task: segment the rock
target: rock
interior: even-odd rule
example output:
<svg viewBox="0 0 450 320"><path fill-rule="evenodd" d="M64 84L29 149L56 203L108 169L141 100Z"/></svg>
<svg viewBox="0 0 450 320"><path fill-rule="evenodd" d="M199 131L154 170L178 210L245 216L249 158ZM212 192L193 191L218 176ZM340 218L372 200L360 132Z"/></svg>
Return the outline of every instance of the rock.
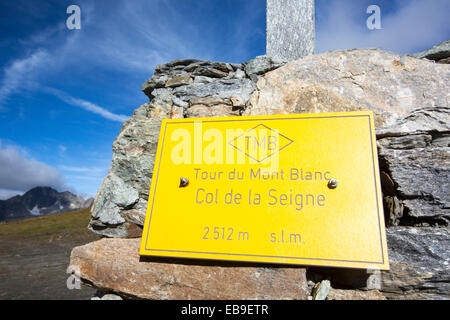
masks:
<svg viewBox="0 0 450 320"><path fill-rule="evenodd" d="M126 236L126 226L122 226L125 220L121 213L127 210L134 209L145 218L146 207L155 158L161 123L161 119L170 118L172 111L172 100L170 95L165 95L154 98L151 103L142 105L129 120L125 122L119 135L113 145L114 154L108 176L104 180L100 188L91 210L92 218L89 227L94 232L107 236L113 236L122 237Z"/></svg>
<svg viewBox="0 0 450 320"><path fill-rule="evenodd" d="M153 90L158 89L156 88L161 88L165 87L166 83L169 79L170 78L166 75L156 75L151 78L142 85L142 91L148 96L150 96Z"/></svg>
<svg viewBox="0 0 450 320"><path fill-rule="evenodd" d="M230 99L233 107L237 108L241 108L244 109L246 105L246 100L245 102L242 98L236 97L231 97Z"/></svg>
<svg viewBox="0 0 450 320"><path fill-rule="evenodd" d="M327 268L309 268L307 272L307 279L318 284L323 282L324 278L330 279L332 286L327 299L357 299L361 298L376 299L383 299L383 295L386 299L449 299L450 293L450 277L448 270L450 255L450 237L449 230L444 228L423 228L401 227L391 227L386 230L390 267L390 271Z"/></svg>
<svg viewBox="0 0 450 320"><path fill-rule="evenodd" d="M221 98L225 98L238 97L245 101L248 101L250 96L254 92L255 87L252 81L248 79L234 79L228 80L220 79L220 80L207 83L193 83L189 85L176 88L173 93L177 97L185 101L188 101L193 98L200 97L217 96Z"/></svg>
<svg viewBox="0 0 450 320"><path fill-rule="evenodd" d="M407 150L419 148L424 148L431 144L432 140L432 135L406 135L408 136L392 137L385 139L381 139L378 143L381 147L390 149L403 150Z"/></svg>
<svg viewBox="0 0 450 320"><path fill-rule="evenodd" d="M194 79L194 83L204 84L214 82L212 81L216 81L212 78L211 78L203 76L195 76Z"/></svg>
<svg viewBox="0 0 450 320"><path fill-rule="evenodd" d="M221 78L226 77L228 76L228 72L225 72L214 68L200 67L193 72L194 75L199 76L203 76L215 78Z"/></svg>
<svg viewBox="0 0 450 320"><path fill-rule="evenodd" d="M99 291L97 291L95 295L90 299L93 300L106 300L110 301L115 300L123 300L123 298L115 294L110 293L106 293Z"/></svg>
<svg viewBox="0 0 450 320"><path fill-rule="evenodd" d="M189 108L186 113L186 118L195 118L216 117L239 116L239 109L236 109L229 105L222 104L218 105L215 105L211 107L204 105L194 105Z"/></svg>
<svg viewBox="0 0 450 320"><path fill-rule="evenodd" d="M239 69L234 73L234 78L238 79L242 79L246 77L246 73L243 70Z"/></svg>
<svg viewBox="0 0 450 320"><path fill-rule="evenodd" d="M163 300L182 299L194 300L203 299L225 300L230 299L236 300L247 299L307 299L308 292L305 274L305 269L293 267L272 267L254 266L246 264L235 264L222 262L160 259L141 259L138 253L140 243L140 239L103 239L74 249L73 248L70 261L70 268L79 268L81 279L89 284L94 284L103 291L113 292L125 297Z"/></svg>
<svg viewBox="0 0 450 320"><path fill-rule="evenodd" d="M224 99L220 97L214 96L208 96L206 97L195 97L190 99L189 102L190 107L197 105L202 105L211 106L209 107L216 105L226 104L230 105L231 103L229 99Z"/></svg>
<svg viewBox="0 0 450 320"><path fill-rule="evenodd" d="M166 82L165 87L175 88L180 86L187 85L193 82L192 78L187 74L172 78Z"/></svg>
<svg viewBox="0 0 450 320"><path fill-rule="evenodd" d="M387 167L391 177L396 187L395 195L403 202L400 204L392 203L397 208L405 207L405 217L411 225L420 224L425 221L429 223L435 223L447 225L450 220L450 195L448 191L450 188L450 148L433 145L431 135L411 135L409 136L384 138L379 140L379 156ZM394 214L399 218L403 215L398 211L399 214Z"/></svg>
<svg viewBox="0 0 450 320"><path fill-rule="evenodd" d="M437 63L442 64L450 64L450 57L443 59L437 61Z"/></svg>
<svg viewBox="0 0 450 320"><path fill-rule="evenodd" d="M137 203L139 196L137 191L129 185L125 184L123 180L112 172L104 179L100 191L93 205L92 217L103 224L117 225L126 222L119 214L120 209L126 209L130 208ZM103 214L96 214L98 213L105 213Z"/></svg>
<svg viewBox="0 0 450 320"><path fill-rule="evenodd" d="M417 53L413 55L412 56L419 59L425 59L437 61L449 58L450 56L450 40L441 43L437 45L432 47L432 48L419 53Z"/></svg>
<svg viewBox="0 0 450 320"><path fill-rule="evenodd" d="M255 75L263 75L268 72L276 69L285 64L284 62L280 61L276 61L272 58L267 56L259 56L244 64L245 66L245 71L248 76Z"/></svg>
<svg viewBox="0 0 450 320"><path fill-rule="evenodd" d="M159 65L155 67L155 74L159 74L172 72L175 70L183 70L188 66L192 64L196 64L202 62L202 60L194 59L177 59L179 60L174 60L168 63Z"/></svg>
<svg viewBox="0 0 450 320"><path fill-rule="evenodd" d="M387 239L389 251L390 268L389 272L382 271L382 291L384 295L391 299L450 299L450 277L449 273L450 253L450 235L448 230L444 228L414 228L396 227L387 229Z"/></svg>
<svg viewBox="0 0 450 320"><path fill-rule="evenodd" d="M326 299L331 287L330 281L328 280L324 280L319 283L317 283L313 290L313 294L312 295L314 300L324 300Z"/></svg>
<svg viewBox="0 0 450 320"><path fill-rule="evenodd" d="M176 105L173 105L171 113L171 118L174 119L183 119L184 117L184 108Z"/></svg>
<svg viewBox="0 0 450 320"><path fill-rule="evenodd" d="M450 125L448 101L448 97L442 93L448 92L448 84L450 80L450 71L447 66L432 64L426 61L378 50L367 49L330 52L306 57L289 63L267 74L257 82L257 89L253 94L244 115L258 115L333 112L368 110L374 110L377 134L411 134L432 129L437 131L448 130Z"/></svg>
<svg viewBox="0 0 450 320"><path fill-rule="evenodd" d="M337 289L331 288L330 292L328 293L327 300L386 300L386 298L380 291L376 290L367 291L357 290L347 290Z"/></svg>

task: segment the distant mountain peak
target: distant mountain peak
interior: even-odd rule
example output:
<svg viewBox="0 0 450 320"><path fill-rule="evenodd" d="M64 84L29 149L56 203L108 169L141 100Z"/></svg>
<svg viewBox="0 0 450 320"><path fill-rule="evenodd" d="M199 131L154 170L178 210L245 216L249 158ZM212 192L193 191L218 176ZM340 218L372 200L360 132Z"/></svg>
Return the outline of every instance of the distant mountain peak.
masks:
<svg viewBox="0 0 450 320"><path fill-rule="evenodd" d="M92 199L85 200L80 196L74 194L68 191L60 192L50 187L44 186L39 186L31 189L21 196L16 196L6 200L0 200L0 221L7 221L24 219L35 216L40 216L76 210L89 207L92 203Z"/></svg>

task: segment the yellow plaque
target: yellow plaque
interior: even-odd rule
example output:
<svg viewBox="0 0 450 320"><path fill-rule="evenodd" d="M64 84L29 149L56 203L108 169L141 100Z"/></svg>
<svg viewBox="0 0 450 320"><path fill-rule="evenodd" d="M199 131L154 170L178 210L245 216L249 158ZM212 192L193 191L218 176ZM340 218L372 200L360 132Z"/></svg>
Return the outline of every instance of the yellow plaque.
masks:
<svg viewBox="0 0 450 320"><path fill-rule="evenodd" d="M373 115L370 111L345 113L316 114L164 120L162 124L140 251L140 255L305 265L380 269L389 270Z"/></svg>

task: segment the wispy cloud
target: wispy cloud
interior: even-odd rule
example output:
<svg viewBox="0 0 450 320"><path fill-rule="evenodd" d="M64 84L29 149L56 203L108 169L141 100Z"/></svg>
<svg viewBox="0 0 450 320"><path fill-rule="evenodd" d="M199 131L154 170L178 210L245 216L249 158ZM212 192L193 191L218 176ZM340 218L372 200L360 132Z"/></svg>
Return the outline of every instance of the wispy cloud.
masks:
<svg viewBox="0 0 450 320"><path fill-rule="evenodd" d="M88 173L96 176L101 175L103 176L106 172L107 171L105 168L91 167L81 167L71 166L61 165L57 167L64 171L78 173Z"/></svg>
<svg viewBox="0 0 450 320"><path fill-rule="evenodd" d="M98 115L106 119L122 123L129 118L127 116L113 113L104 108L97 105L91 102L78 98L73 97L66 93L60 90L52 88L45 87L41 87L42 90L58 98L64 102L70 105L78 107Z"/></svg>
<svg viewBox="0 0 450 320"><path fill-rule="evenodd" d="M10 65L6 66L3 71L3 77L0 88L0 107L4 104L6 99L12 94L18 91L24 84L28 79L33 78L38 69L42 67L49 59L49 55L46 50L41 48L37 50L30 55L25 58L21 59L17 59L13 61Z"/></svg>
<svg viewBox="0 0 450 320"><path fill-rule="evenodd" d="M17 92L28 84L28 88L40 89L55 96L69 105L75 106L96 114L106 119L123 123L128 117L128 116L113 113L104 108L93 103L79 98L76 98L58 89L41 86L35 82L38 71L44 68L52 58L52 56L46 49L38 49L26 58L14 60L11 64L4 69L4 74L0 89L0 109L2 107L10 95Z"/></svg>
<svg viewBox="0 0 450 320"><path fill-rule="evenodd" d="M61 154L64 154L67 150L68 148L66 146L62 145L58 145L58 148Z"/></svg>

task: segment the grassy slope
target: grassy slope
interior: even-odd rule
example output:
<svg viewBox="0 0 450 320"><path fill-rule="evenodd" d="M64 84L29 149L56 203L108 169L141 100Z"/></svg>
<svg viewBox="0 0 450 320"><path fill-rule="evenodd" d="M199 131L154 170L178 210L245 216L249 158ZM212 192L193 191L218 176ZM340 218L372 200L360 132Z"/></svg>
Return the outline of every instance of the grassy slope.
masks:
<svg viewBox="0 0 450 320"><path fill-rule="evenodd" d="M24 239L30 237L44 237L42 238L58 236L64 237L71 236L77 236L89 235L86 228L88 224L90 217L89 209L83 209L78 211L68 212L18 221L9 222L0 224L0 239L5 236L9 239Z"/></svg>

